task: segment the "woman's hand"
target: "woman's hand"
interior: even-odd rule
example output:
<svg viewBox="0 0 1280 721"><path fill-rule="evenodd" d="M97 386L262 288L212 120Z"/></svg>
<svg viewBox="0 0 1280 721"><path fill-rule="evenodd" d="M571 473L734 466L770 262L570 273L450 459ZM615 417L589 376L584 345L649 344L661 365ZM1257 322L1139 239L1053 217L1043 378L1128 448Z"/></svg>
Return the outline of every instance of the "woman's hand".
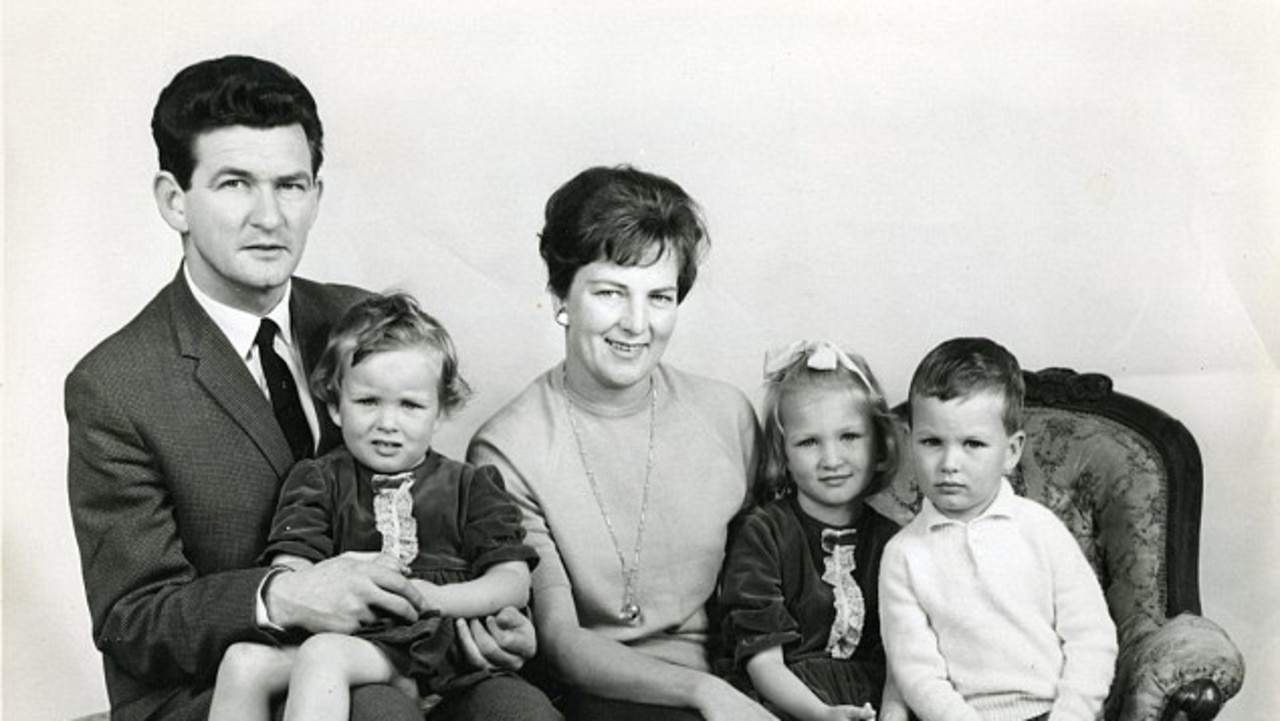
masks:
<svg viewBox="0 0 1280 721"><path fill-rule="evenodd" d="M748 697L718 677L707 675L696 691L695 707L706 721L775 721L778 719L758 703Z"/></svg>
<svg viewBox="0 0 1280 721"><path fill-rule="evenodd" d="M513 607L505 607L496 614L484 618L456 619L457 643L467 661L477 668L492 669L517 670L537 652L536 636L532 622Z"/></svg>

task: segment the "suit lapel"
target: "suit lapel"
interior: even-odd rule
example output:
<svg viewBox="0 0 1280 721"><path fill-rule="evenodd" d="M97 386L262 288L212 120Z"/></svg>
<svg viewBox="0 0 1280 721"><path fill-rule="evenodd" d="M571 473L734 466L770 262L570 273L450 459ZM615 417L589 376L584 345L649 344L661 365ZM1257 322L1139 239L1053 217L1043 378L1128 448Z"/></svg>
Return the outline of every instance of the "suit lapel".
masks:
<svg viewBox="0 0 1280 721"><path fill-rule="evenodd" d="M194 375L197 381L250 437L281 477L286 475L294 463L292 452L274 416L269 400L257 385L245 364L223 334L196 301L180 271L171 288L172 323L182 356L195 360Z"/></svg>

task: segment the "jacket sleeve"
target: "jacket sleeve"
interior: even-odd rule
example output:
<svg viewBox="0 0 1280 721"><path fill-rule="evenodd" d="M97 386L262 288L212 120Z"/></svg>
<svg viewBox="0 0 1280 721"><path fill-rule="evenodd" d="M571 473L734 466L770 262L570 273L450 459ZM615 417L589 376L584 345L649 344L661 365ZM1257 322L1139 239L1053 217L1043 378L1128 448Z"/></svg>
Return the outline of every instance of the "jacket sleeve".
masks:
<svg viewBox="0 0 1280 721"><path fill-rule="evenodd" d="M224 649L235 640L259 638L254 613L257 590L268 569L254 567L201 576L185 555L165 465L122 407L89 374L77 369L68 377L65 388L65 408L69 426L68 488L96 646L128 673L150 684L165 685L214 675Z"/></svg>

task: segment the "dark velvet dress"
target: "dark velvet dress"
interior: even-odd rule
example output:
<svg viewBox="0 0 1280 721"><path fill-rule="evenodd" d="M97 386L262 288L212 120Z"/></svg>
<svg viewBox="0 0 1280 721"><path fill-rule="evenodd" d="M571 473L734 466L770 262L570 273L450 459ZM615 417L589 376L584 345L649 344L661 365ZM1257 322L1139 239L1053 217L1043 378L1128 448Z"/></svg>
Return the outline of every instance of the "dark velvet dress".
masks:
<svg viewBox="0 0 1280 721"><path fill-rule="evenodd" d="M852 575L864 598L865 612L860 638L848 659L834 658L826 647L836 613L834 587L823 580L824 566L823 531L832 528L804 514L793 495L769 503L750 512L734 540L726 564L721 600L727 657L721 667L739 687L753 691L744 665L755 653L781 645L786 666L828 705L871 703L878 710L885 681L886 664L878 617L878 574L883 549L900 526L864 504L851 528L855 568Z"/></svg>
<svg viewBox="0 0 1280 721"><path fill-rule="evenodd" d="M506 493L499 473L491 466L477 467L451 460L431 451L413 471L413 516L417 524L418 555L410 562L411 576L441 585L472 580L497 563L512 561L537 562L537 552L525 544L520 511ZM375 523L373 472L356 461L344 447L319 458L299 462L284 483L264 560L283 553L318 562L349 551L381 551L383 542ZM425 614L413 623L391 618L364 626L352 635L367 639L383 648L403 673L416 680L423 695L442 693L470 685L492 675L469 667L453 652L454 628L451 618Z"/></svg>

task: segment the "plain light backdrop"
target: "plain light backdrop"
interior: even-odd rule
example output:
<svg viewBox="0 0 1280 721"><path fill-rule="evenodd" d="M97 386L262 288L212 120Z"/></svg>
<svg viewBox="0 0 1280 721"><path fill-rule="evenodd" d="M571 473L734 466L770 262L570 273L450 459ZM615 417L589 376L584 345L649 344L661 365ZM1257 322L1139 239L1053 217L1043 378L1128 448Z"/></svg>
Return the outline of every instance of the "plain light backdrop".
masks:
<svg viewBox="0 0 1280 721"><path fill-rule="evenodd" d="M1181 418L1200 441L1207 472L1201 562L1204 613L1227 629L1246 655L1249 679L1222 719L1239 721L1272 715L1280 669L1280 497L1280 8L1267 2L1040 3L871 1L362 3L7 0L4 4L4 371L3 704L10 719L63 719L106 707L99 659L93 647L66 498L62 380L78 358L133 316L178 269L180 242L158 217L149 189L156 162L147 124L157 93L179 68L210 56L244 52L276 60L300 76L316 95L326 130L325 194L301 275L413 292L452 329L477 397L443 432L438 447L457 456L474 427L562 354L535 245L544 201L557 186L588 165L626 162L676 179L704 206L714 244L667 355L675 365L736 383L757 402L763 351L798 338L831 338L866 355L896 403L921 355L946 337L981 333L1007 344L1027 367L1065 366L1108 373L1120 388Z"/></svg>

